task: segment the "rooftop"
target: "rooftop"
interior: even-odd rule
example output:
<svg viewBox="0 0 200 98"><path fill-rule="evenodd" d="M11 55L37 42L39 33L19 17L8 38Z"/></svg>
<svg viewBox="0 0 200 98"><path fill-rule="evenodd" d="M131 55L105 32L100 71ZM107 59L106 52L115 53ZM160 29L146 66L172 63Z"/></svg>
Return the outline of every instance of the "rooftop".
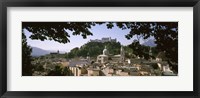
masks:
<svg viewBox="0 0 200 98"><path fill-rule="evenodd" d="M72 60L74 61L70 61L69 64L70 67L75 67L77 65L83 65L88 64L90 63L86 60Z"/></svg>

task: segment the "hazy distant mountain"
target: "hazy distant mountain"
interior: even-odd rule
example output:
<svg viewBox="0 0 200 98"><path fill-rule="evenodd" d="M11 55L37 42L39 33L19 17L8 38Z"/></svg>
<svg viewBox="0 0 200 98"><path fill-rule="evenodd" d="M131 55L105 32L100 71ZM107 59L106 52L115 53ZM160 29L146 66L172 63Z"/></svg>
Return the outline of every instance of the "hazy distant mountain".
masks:
<svg viewBox="0 0 200 98"><path fill-rule="evenodd" d="M32 47L32 51L31 55L34 56L40 56L45 55L50 53L50 51L44 50L40 48L34 47Z"/></svg>
<svg viewBox="0 0 200 98"><path fill-rule="evenodd" d="M59 50L59 54L65 54L67 52L65 51L61 51ZM58 50L48 50L50 52L54 52L52 53L58 52Z"/></svg>
<svg viewBox="0 0 200 98"><path fill-rule="evenodd" d="M150 39L148 40L141 45L143 45L153 47L157 46L156 45L153 39Z"/></svg>

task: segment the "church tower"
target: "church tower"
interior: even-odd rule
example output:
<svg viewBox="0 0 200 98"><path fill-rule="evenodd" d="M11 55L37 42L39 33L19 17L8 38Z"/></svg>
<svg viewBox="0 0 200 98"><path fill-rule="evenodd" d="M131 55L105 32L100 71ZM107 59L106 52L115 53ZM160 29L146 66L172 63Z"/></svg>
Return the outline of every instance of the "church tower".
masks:
<svg viewBox="0 0 200 98"><path fill-rule="evenodd" d="M151 58L152 54L153 56L152 49L150 46L149 52L150 60L152 60L152 56Z"/></svg>
<svg viewBox="0 0 200 98"><path fill-rule="evenodd" d="M152 50L150 46L149 55L152 56Z"/></svg>
<svg viewBox="0 0 200 98"><path fill-rule="evenodd" d="M90 61L90 56L88 51L86 59L89 61Z"/></svg>
<svg viewBox="0 0 200 98"><path fill-rule="evenodd" d="M123 46L121 46L120 53L121 57L121 61L124 62L125 58L125 54Z"/></svg>

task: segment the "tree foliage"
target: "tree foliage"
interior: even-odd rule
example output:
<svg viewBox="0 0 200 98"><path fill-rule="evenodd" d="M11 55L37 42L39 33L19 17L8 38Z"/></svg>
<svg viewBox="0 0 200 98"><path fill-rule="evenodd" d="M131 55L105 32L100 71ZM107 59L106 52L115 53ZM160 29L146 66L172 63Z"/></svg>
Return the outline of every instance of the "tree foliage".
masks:
<svg viewBox="0 0 200 98"><path fill-rule="evenodd" d="M147 59L154 58L157 56L158 52L156 48L156 47L145 46L140 44L138 40L134 40L130 45L127 46L130 47L132 50L132 52L135 56L140 57L144 57L144 59L149 60ZM151 49L151 53L150 55L150 51Z"/></svg>
<svg viewBox="0 0 200 98"><path fill-rule="evenodd" d="M62 65L56 65L54 69L50 71L47 75L50 76L69 76L71 71L70 71L69 67L64 67L64 68L60 66Z"/></svg>
<svg viewBox="0 0 200 98"><path fill-rule="evenodd" d="M128 23L123 23L123 27L124 26L129 29L131 29L131 30L127 36L126 34L126 38L129 39L130 39L135 35L140 35L145 39L150 38L151 36L155 38L155 43L157 44L156 49L157 47L158 51L165 52L166 57L171 61L177 63L178 63L178 22L134 22L136 23L132 23L126 24Z"/></svg>
<svg viewBox="0 0 200 98"><path fill-rule="evenodd" d="M92 35L92 32L90 32L91 27L96 25L97 24L102 24L102 22L96 22L98 23L92 22L23 22L22 25L22 29L25 29L32 33L33 34L29 37L32 39L43 40L41 41L48 40L53 40L62 43L66 43L70 42L69 38L70 36L68 32L69 31L74 32L71 34L76 35L80 35L84 38L87 38L88 35Z"/></svg>
<svg viewBox="0 0 200 98"><path fill-rule="evenodd" d="M30 46L27 45L27 40L25 35L24 34L23 32L22 35L22 75L24 76L28 76L32 75L32 71L31 58L31 54L32 50Z"/></svg>

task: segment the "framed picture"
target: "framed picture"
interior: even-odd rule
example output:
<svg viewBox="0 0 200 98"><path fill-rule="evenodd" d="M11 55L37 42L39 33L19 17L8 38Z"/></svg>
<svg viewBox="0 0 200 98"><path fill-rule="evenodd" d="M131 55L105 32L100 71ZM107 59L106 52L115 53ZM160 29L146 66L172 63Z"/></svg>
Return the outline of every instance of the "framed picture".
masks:
<svg viewBox="0 0 200 98"><path fill-rule="evenodd" d="M0 3L1 10L0 43L0 61L1 77L0 90L1 97L12 98L53 97L57 98L66 97L74 97L78 98L85 97L116 97L135 98L139 97L144 98L158 98L162 97L167 98L198 98L199 96L199 50L199 25L200 21L199 16L200 5L199 0L172 0L168 1L160 0L106 0L97 1L87 0L49 0L45 1L39 0L30 1L20 0L7 0Z"/></svg>

